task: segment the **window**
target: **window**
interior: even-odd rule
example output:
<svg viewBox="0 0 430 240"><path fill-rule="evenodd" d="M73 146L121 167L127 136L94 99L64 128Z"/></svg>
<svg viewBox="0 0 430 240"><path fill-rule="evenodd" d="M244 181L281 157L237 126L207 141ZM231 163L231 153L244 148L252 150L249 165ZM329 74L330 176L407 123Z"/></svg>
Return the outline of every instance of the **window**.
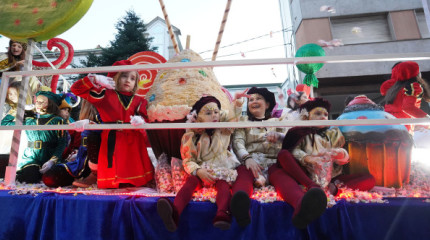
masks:
<svg viewBox="0 0 430 240"><path fill-rule="evenodd" d="M417 21L418 25L421 35L422 38L430 38L430 34L427 25L424 12L416 12Z"/></svg>
<svg viewBox="0 0 430 240"><path fill-rule="evenodd" d="M330 18L331 23L333 39L338 39L342 40L343 44L369 43L374 42L380 42L391 41L392 39L386 14L381 15L374 15L358 17L340 18Z"/></svg>

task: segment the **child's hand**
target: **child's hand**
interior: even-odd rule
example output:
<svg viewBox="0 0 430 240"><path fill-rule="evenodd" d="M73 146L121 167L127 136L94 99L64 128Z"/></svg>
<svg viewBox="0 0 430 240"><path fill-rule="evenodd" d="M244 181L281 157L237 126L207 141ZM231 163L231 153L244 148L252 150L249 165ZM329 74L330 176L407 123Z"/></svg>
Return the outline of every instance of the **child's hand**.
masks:
<svg viewBox="0 0 430 240"><path fill-rule="evenodd" d="M323 162L331 161L331 159L326 157L322 155L320 156L309 155L305 157L304 160L307 163L313 165L316 163Z"/></svg>
<svg viewBox="0 0 430 240"><path fill-rule="evenodd" d="M84 131L86 126L88 126L90 121L87 119L82 119L84 120L80 120L69 124L69 126L71 126L75 128L75 131L79 132L83 132Z"/></svg>
<svg viewBox="0 0 430 240"><path fill-rule="evenodd" d="M269 142L275 143L279 141L282 141L284 137L284 135L280 133L275 131L271 131L266 134L266 140Z"/></svg>
<svg viewBox="0 0 430 240"><path fill-rule="evenodd" d="M234 100L235 99L239 99L243 97L244 97L248 98L249 96L247 93L249 89L250 88L246 88L244 91L240 92L235 92Z"/></svg>
<svg viewBox="0 0 430 240"><path fill-rule="evenodd" d="M349 162L349 157L345 150L340 148L335 148L331 150L331 154L334 160L334 164L335 163L339 165L343 165Z"/></svg>
<svg viewBox="0 0 430 240"><path fill-rule="evenodd" d="M248 170L251 170L254 176L254 178L258 178L260 174L261 176L262 174L263 167L261 167L256 161L251 158L248 158L245 162L245 164Z"/></svg>
<svg viewBox="0 0 430 240"><path fill-rule="evenodd" d="M137 115L135 116L130 116L131 120L130 121L131 125L136 126L137 126L141 125L145 123L144 119L141 116Z"/></svg>
<svg viewBox="0 0 430 240"><path fill-rule="evenodd" d="M201 168L197 170L196 175L207 185L211 185L215 183L215 180L210 172L211 171L207 169L203 169Z"/></svg>
<svg viewBox="0 0 430 240"><path fill-rule="evenodd" d="M48 160L48 161L44 163L39 171L42 175L43 174L53 167L55 165L56 161L56 159L52 159Z"/></svg>
<svg viewBox="0 0 430 240"><path fill-rule="evenodd" d="M21 60L17 62L16 62L15 66L19 68L23 67L24 65L25 60Z"/></svg>
<svg viewBox="0 0 430 240"><path fill-rule="evenodd" d="M111 78L109 78L103 75L89 74L88 75L88 76L93 83L102 87L104 87L108 89L114 89L114 88L111 83L113 82L113 79Z"/></svg>

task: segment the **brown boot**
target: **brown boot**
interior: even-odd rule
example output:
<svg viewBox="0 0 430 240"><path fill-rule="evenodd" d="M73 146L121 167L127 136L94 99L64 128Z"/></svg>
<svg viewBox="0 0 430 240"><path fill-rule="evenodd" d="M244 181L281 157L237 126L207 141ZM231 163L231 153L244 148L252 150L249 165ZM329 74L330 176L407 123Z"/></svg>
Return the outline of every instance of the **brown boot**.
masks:
<svg viewBox="0 0 430 240"><path fill-rule="evenodd" d="M158 214L162 220L167 230L171 232L175 232L177 230L179 221L179 215L176 208L170 200L164 197L161 198L157 200L157 210Z"/></svg>
<svg viewBox="0 0 430 240"><path fill-rule="evenodd" d="M84 188L87 188L97 183L97 177L96 173L92 171L89 176L88 176L85 178L78 179L73 182L73 186Z"/></svg>

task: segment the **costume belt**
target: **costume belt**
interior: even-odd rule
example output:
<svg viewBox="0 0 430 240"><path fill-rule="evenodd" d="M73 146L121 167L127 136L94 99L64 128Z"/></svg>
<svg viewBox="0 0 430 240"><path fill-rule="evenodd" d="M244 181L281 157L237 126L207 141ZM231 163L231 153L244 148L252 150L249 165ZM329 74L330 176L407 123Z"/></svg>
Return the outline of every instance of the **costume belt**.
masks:
<svg viewBox="0 0 430 240"><path fill-rule="evenodd" d="M81 140L81 146L86 147L87 147L88 143L88 138L87 137L83 137Z"/></svg>
<svg viewBox="0 0 430 240"><path fill-rule="evenodd" d="M112 168L113 162L113 156L115 148L116 138L116 134L117 130L113 129L114 130L109 130L108 137L107 148L108 166L106 167L111 168ZM117 120L119 121L113 122L103 122L103 124L109 124L107 123L114 124L123 124L123 121Z"/></svg>
<svg viewBox="0 0 430 240"><path fill-rule="evenodd" d="M40 149L50 147L55 147L56 145L55 143L49 142L44 142L40 140L37 140L33 142L28 142L28 143L27 147L40 150Z"/></svg>

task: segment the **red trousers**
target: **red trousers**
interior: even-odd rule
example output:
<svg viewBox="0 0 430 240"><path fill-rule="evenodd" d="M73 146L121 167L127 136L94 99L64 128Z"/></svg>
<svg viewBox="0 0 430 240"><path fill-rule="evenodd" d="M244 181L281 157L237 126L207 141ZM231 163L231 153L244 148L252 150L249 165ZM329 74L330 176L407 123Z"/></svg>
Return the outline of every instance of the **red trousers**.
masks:
<svg viewBox="0 0 430 240"><path fill-rule="evenodd" d="M187 179L184 185L177 194L174 201L174 205L177 210L179 215L181 214L184 209L191 200L194 192L202 187L202 180L196 176L190 175ZM229 206L231 198L230 186L226 181L222 180L216 180L215 185L217 192L216 198L217 212L221 212L225 213L229 210Z"/></svg>
<svg viewBox="0 0 430 240"><path fill-rule="evenodd" d="M321 187L315 183L308 177L306 172L288 150L281 150L278 155L278 162L270 167L268 171L269 177L269 181L275 188L277 192L284 200L295 208L296 208L304 195L304 191L299 184L303 185L308 189L315 187ZM350 175L342 175L335 178L332 180L340 180L349 188L365 191L372 189L375 185L375 181L372 175L368 174L354 174ZM250 196L253 194L253 187L254 177L251 171L247 169L243 164L237 168L238 174L236 181L232 188L233 195L238 191L244 191Z"/></svg>

